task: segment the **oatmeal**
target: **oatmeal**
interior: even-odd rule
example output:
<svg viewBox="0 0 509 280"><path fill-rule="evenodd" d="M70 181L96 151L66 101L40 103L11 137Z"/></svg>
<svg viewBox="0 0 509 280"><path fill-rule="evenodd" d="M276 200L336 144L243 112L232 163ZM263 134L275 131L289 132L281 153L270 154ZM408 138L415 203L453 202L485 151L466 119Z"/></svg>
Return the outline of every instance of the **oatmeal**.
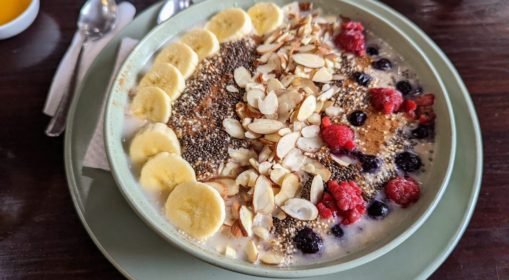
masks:
<svg viewBox="0 0 509 280"><path fill-rule="evenodd" d="M163 200L164 214L183 234L208 250L256 264L287 266L332 260L362 249L381 236L388 234L407 214L405 209L418 202L421 191L426 191L418 180L432 159L435 115L433 94L424 93L411 69L385 42L364 28L362 23L337 16L324 16L309 3L294 3L281 8L271 3L257 3L246 12L238 8L229 8L213 16L203 29L194 29L183 35L181 41L164 47L157 55L153 66L143 77L135 91L130 110L132 115L150 121L131 140L129 153L134 165L140 168L140 185Z"/></svg>

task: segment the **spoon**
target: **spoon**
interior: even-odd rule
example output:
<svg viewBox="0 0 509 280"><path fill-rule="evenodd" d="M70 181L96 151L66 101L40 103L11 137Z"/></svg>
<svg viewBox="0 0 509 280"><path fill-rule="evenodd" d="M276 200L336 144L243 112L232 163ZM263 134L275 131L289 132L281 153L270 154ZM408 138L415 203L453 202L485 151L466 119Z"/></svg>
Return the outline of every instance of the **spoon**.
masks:
<svg viewBox="0 0 509 280"><path fill-rule="evenodd" d="M163 6L160 11L157 20L157 24L159 24L165 21L175 14L185 9L194 3L193 2L192 0L168 0L163 5Z"/></svg>
<svg viewBox="0 0 509 280"><path fill-rule="evenodd" d="M76 87L78 72L81 61L84 46L90 41L98 40L113 29L116 21L116 5L115 0L88 0L81 9L77 25L80 34L78 43L79 51L75 64L69 87L65 91L55 114L46 128L46 135L53 137L61 135L65 127L67 117L71 102L73 98Z"/></svg>

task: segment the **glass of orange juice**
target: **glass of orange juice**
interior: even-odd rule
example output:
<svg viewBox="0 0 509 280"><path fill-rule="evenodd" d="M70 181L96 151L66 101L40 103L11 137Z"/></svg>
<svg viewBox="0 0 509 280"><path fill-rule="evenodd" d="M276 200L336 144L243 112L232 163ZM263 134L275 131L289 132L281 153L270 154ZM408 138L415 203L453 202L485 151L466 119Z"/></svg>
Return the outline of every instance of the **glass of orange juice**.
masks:
<svg viewBox="0 0 509 280"><path fill-rule="evenodd" d="M3 39L11 37L20 33L31 25L31 24L35 19L39 10L39 0L0 0L0 39Z"/></svg>

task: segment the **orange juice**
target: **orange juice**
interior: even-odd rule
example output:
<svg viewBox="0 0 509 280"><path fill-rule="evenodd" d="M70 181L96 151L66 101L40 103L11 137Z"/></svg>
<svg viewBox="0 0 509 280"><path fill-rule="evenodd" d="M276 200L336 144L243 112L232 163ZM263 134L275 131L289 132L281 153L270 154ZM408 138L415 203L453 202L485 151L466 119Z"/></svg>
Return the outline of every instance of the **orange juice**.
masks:
<svg viewBox="0 0 509 280"><path fill-rule="evenodd" d="M27 9L30 4L32 0L0 0L0 25L6 24L7 23L13 20L21 14Z"/></svg>

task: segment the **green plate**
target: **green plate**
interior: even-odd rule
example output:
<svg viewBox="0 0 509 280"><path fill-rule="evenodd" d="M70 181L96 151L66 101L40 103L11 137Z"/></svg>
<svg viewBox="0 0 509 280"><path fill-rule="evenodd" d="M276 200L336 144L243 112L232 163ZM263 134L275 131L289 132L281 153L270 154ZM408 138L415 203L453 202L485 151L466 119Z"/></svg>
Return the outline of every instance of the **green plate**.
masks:
<svg viewBox="0 0 509 280"><path fill-rule="evenodd" d="M127 277L135 279L187 278L196 279L204 278L223 279L258 279L254 277L230 272L207 264L173 247L152 231L137 217L120 194L110 174L106 172L82 167L83 157L97 121L108 82L113 67L116 51L120 38L127 36L141 39L154 25L158 6L154 6L142 14L111 42L98 57L80 86L73 104L66 135L66 168L71 192L78 213L91 237L108 259ZM459 144L472 152L466 153L458 153L455 160L456 166L442 201L431 216L417 232L398 247L382 257L364 265L339 273L346 279L373 279L374 277L386 279L410 279L427 277L441 264L457 242L464 230L472 213L478 193L482 163L482 155L480 134L475 113L467 92L456 71L437 47L420 31L412 24L388 8L376 2L363 0L355 2L376 11L401 29L424 50L437 69L441 77L446 77L444 81L454 107L455 119L462 120L457 125ZM318 279L336 279L339 275L329 275ZM418 258L408 256L415 256L415 252L419 252Z"/></svg>
<svg viewBox="0 0 509 280"><path fill-rule="evenodd" d="M233 260L214 250L204 250L202 246L184 237L166 217L159 207L155 207L139 184L138 174L132 172L131 163L125 147L124 132L125 113L129 103L129 90L137 86L140 74L146 66L146 62L167 42L179 34L194 27L197 22L203 22L217 12L234 5L247 9L254 4L252 0L208 0L190 8L153 29L130 54L120 69L114 82L106 105L104 126L105 144L113 176L126 200L140 217L156 232L176 246L205 261L237 272L266 277L309 277L347 270L376 259L396 247L418 229L433 211L446 187L452 170L456 140L451 106L445 88L431 63L415 44L396 27L387 22L374 11L352 2L340 0L314 1L315 5L331 14L341 14L347 17L361 19L365 27L376 34L383 34L383 38L400 54L419 76L419 82L427 90L434 93L436 98L434 109L439 118L436 124L436 131L433 166L421 180L425 188L420 197L419 203L405 211L406 217L386 234L348 254L329 261L285 267L254 265L242 259ZM270 0L282 7L295 0Z"/></svg>

